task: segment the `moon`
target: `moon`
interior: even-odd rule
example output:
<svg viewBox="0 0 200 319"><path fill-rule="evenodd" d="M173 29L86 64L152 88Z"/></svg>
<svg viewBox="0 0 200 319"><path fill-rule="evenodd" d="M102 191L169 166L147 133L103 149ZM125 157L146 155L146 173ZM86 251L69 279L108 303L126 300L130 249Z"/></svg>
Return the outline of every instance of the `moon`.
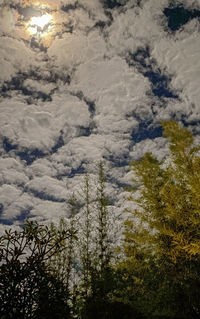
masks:
<svg viewBox="0 0 200 319"><path fill-rule="evenodd" d="M49 14L45 14L39 17L32 17L29 22L28 25L28 31L29 31L31 35L36 35L42 36L46 34L50 31L52 27L51 23L52 19L52 16Z"/></svg>

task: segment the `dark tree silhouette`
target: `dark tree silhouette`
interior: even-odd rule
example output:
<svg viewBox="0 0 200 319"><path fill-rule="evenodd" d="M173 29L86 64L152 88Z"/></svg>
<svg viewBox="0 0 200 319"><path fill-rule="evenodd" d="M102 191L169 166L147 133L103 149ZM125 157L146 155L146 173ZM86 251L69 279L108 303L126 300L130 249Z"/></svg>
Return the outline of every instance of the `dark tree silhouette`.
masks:
<svg viewBox="0 0 200 319"><path fill-rule="evenodd" d="M64 285L55 278L47 262L51 256L62 250L62 242L69 237L69 233L65 231L56 234L46 226L42 226L35 222L27 222L24 228L20 231L6 230L4 234L0 237L0 319L19 318L67 318L68 310L67 301L67 297Z"/></svg>

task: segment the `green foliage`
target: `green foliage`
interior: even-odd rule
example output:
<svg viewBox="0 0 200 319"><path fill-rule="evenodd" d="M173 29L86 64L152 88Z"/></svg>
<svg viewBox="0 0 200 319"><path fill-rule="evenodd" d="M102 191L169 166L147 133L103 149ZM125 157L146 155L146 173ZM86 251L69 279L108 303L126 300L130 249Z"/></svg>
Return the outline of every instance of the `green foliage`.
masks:
<svg viewBox="0 0 200 319"><path fill-rule="evenodd" d="M171 122L163 123L164 134L168 139L170 143L170 164L165 165L148 153L139 161L134 164L134 171L142 185L140 198L136 201L142 209L136 211L137 216L141 216L141 220L148 224L148 239L150 244L154 246L157 254L166 255L175 263L179 262L179 259L199 259L200 255L200 158L197 154L199 147L193 146L193 141L192 134L184 128L179 128L177 123Z"/></svg>
<svg viewBox="0 0 200 319"><path fill-rule="evenodd" d="M51 301L51 306L55 314L58 309L58 314L54 317L50 316L49 318L61 318L60 312L62 307L57 308L59 302L67 315L68 308L65 302L66 298L60 298L61 290L64 295L65 289L61 282L58 282L51 273L51 269L47 266L47 260L52 256L63 248L62 243L70 235L66 232L60 232L55 237L55 233L47 227L41 226L36 222L27 222L23 230L18 232L13 230L5 231L5 234L0 237L0 316L2 319L13 318L47 318L47 310L41 300L45 298L46 303Z"/></svg>
<svg viewBox="0 0 200 319"><path fill-rule="evenodd" d="M127 257L124 266L131 273L136 289L132 292L137 299L139 307L142 305L148 315L175 318L197 318L200 313L198 298L200 299L198 288L200 284L199 272L200 258L200 157L198 152L200 148L194 145L192 133L186 129L180 127L174 122L163 122L164 135L169 141L170 154L169 163L159 162L152 154L148 153L140 160L132 164L133 171L140 186L140 196L134 199L134 193L129 199L135 201L139 208L134 211L134 216L138 218L136 227L132 221L127 221L125 225L125 238L124 251Z"/></svg>

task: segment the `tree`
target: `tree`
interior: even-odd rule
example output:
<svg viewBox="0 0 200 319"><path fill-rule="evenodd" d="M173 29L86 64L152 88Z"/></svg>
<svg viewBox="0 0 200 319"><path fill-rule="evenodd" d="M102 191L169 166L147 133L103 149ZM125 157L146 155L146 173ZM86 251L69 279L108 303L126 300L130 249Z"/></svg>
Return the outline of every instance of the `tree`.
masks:
<svg viewBox="0 0 200 319"><path fill-rule="evenodd" d="M65 218L61 218L60 222L57 228L54 223L51 224L51 228L55 233L58 238L60 233L68 231L70 235L68 240L63 241L63 249L52 256L49 261L53 272L58 281L63 283L67 292L68 298L68 304L70 308L71 315L72 319L77 312L77 304L78 302L77 297L77 293L76 278L77 275L75 267L77 256L77 247L78 239L77 235L78 229L76 215L79 209L78 204L76 197L72 195L69 201L70 209L70 219L66 220Z"/></svg>
<svg viewBox="0 0 200 319"><path fill-rule="evenodd" d="M96 197L97 203L97 241L98 261L98 265L100 273L100 274L103 273L106 268L109 267L110 262L112 253L109 236L109 213L108 209L109 203L107 196L106 198L105 189L105 184L106 180L104 172L103 164L104 163L100 162L99 167L99 174L97 190L97 199Z"/></svg>
<svg viewBox="0 0 200 319"><path fill-rule="evenodd" d="M46 227L40 225L36 222L27 221L25 227L20 231L6 230L4 234L0 237L0 316L2 319L13 318L58 318L62 319L65 313L67 317L69 310L66 303L67 297L65 288L62 283L57 280L52 273L47 261L55 254L63 248L62 244L69 236L68 232L64 231L56 234L46 226Z"/></svg>
<svg viewBox="0 0 200 319"><path fill-rule="evenodd" d="M105 187L106 179L102 162L99 162L99 168L98 181L95 202L97 203L92 216L94 216L95 222L91 223L91 211L89 203L90 203L89 188L88 180L86 179L85 191L86 197L86 221L84 226L85 232L85 245L83 250L89 267L87 267L87 263L83 263L83 272L88 269L90 284L87 296L85 299L84 305L82 309L81 318L88 318L86 319L95 318L100 319L117 318L120 307L122 308L121 303L116 302L112 299L112 295L116 287L115 273L114 268L111 263L111 261L113 254L113 250L110 238L110 221L109 202L106 193ZM88 239L91 240L91 233L92 227L96 235L93 238L93 251L90 250L88 255L88 248L87 243ZM121 313L121 318L123 318Z"/></svg>
<svg viewBox="0 0 200 319"><path fill-rule="evenodd" d="M78 230L77 229L76 221L75 216L78 211L78 206L77 201L74 195L69 199L70 210L69 208L70 214L70 219L68 220L62 217L57 228L54 223L51 223L51 228L55 235L55 236L59 238L61 232L62 233L68 232L70 235L67 241L65 239L62 243L62 250L53 255L49 260L50 261L50 265L53 269L55 274L59 280L63 282L70 292L70 282L72 279L73 266L75 259L75 243L78 239L76 235Z"/></svg>
<svg viewBox="0 0 200 319"><path fill-rule="evenodd" d="M195 145L192 133L185 128L179 127L177 123L172 121L162 123L164 135L168 140L170 152L169 163L158 161L152 154L148 153L141 159L136 162L132 163L133 172L136 177L135 180L140 186L140 194L139 198L134 198L134 194L128 199L138 203L138 209L134 210L134 216L138 218L140 224L136 228L133 221L126 221L125 242L125 253L127 257L125 264L136 271L138 282L142 282L140 288L144 290L149 297L149 305L154 306L154 311L159 308L162 314L174 318L196 318L200 316L200 309L198 301L200 297L199 292L200 280L199 276L200 256L200 158L199 153L200 147Z"/></svg>
<svg viewBox="0 0 200 319"><path fill-rule="evenodd" d="M84 215L84 220L82 226L81 225L82 231L81 242L80 247L81 249L80 256L82 267L82 292L84 301L88 300L87 299L91 293L91 278L92 268L94 265L94 250L92 247L92 221L91 206L90 208L91 203L91 199L90 182L89 177L86 173L85 177L83 193L84 193L84 200L85 204Z"/></svg>

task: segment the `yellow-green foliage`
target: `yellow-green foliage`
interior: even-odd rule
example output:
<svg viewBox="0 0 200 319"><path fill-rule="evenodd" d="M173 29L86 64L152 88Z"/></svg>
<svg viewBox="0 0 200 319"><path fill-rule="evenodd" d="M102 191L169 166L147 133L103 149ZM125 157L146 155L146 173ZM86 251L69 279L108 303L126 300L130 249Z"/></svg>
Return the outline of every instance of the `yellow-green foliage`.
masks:
<svg viewBox="0 0 200 319"><path fill-rule="evenodd" d="M157 160L152 154L148 153L139 161L132 163L132 168L136 177L137 181L141 183L141 193L139 199L134 199L134 193L131 199L138 203L140 208L133 212L141 221L141 228L138 233L134 231L130 224L126 223L125 239L126 238L125 250L127 257L131 255L130 250L137 246L139 242L141 246L151 251L158 256L167 256L173 263L177 263L181 260L195 260L200 258L200 154L198 154L200 147L194 146L193 136L191 132L185 128L179 127L177 123L172 121L162 123L164 136L168 139L170 151L170 160L168 164L163 163Z"/></svg>

